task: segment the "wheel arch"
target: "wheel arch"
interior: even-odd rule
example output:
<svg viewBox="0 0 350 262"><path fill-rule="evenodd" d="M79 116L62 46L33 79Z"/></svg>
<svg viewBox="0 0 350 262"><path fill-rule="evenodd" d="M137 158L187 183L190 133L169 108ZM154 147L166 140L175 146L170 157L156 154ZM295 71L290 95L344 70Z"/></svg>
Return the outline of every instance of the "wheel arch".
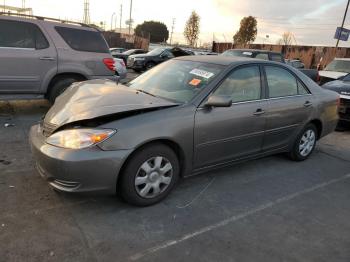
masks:
<svg viewBox="0 0 350 262"><path fill-rule="evenodd" d="M176 142L171 139L167 138L159 138L161 139L156 139L148 141L136 147L131 154L129 154L123 163L119 171L119 173L116 184L118 188L119 181L130 159L141 149L145 147L147 147L154 144L162 144L167 146L172 149L178 158L180 167L180 176L183 176L184 172L186 168L185 155L184 151L180 145Z"/></svg>
<svg viewBox="0 0 350 262"><path fill-rule="evenodd" d="M74 73L68 72L66 73L61 73L57 74L53 77L51 79L47 87L46 94L45 92L45 97L47 98L53 86L59 81L66 78L73 78L78 80L79 81L83 81L88 79L86 76L80 73Z"/></svg>
<svg viewBox="0 0 350 262"><path fill-rule="evenodd" d="M323 125L321 120L317 119L314 119L309 122L309 123L314 124L317 130L317 140L319 140L321 138L323 129Z"/></svg>

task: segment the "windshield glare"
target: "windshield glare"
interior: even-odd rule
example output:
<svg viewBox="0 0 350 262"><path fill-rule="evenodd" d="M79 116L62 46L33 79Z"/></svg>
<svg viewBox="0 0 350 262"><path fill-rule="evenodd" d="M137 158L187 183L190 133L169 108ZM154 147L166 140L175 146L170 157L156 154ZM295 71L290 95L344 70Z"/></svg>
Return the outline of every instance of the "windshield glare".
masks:
<svg viewBox="0 0 350 262"><path fill-rule="evenodd" d="M134 89L143 91L158 97L160 97L178 102L184 103L191 100L202 90L223 70L224 66L199 62L187 61L171 60L157 66L143 74L129 83L128 86Z"/></svg>
<svg viewBox="0 0 350 262"><path fill-rule="evenodd" d="M334 60L323 70L328 71L332 71L341 72L350 73L350 61L338 60Z"/></svg>
<svg viewBox="0 0 350 262"><path fill-rule="evenodd" d="M153 50L148 53L148 55L157 56L161 54L165 49L166 48L157 48Z"/></svg>

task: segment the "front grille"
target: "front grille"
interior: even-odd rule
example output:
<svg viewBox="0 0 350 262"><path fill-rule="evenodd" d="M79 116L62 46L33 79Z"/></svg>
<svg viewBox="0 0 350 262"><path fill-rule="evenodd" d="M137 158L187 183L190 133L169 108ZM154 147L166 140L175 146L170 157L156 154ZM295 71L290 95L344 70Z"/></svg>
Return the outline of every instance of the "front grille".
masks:
<svg viewBox="0 0 350 262"><path fill-rule="evenodd" d="M43 134L45 137L49 137L55 130L57 127L58 126L49 123L43 122L42 126L42 130Z"/></svg>
<svg viewBox="0 0 350 262"><path fill-rule="evenodd" d="M350 106L350 99L348 99L340 98L340 103L341 105Z"/></svg>

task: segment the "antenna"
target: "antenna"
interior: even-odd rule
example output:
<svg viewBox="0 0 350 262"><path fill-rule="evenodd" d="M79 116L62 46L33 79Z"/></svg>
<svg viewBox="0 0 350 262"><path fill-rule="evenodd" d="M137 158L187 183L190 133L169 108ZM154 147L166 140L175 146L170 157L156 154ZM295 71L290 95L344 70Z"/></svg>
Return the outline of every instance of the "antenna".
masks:
<svg viewBox="0 0 350 262"><path fill-rule="evenodd" d="M176 20L177 19L173 18L171 33L170 38L170 46L172 44L172 40L173 34L174 29Z"/></svg>
<svg viewBox="0 0 350 262"><path fill-rule="evenodd" d="M89 0L84 0L84 11L83 22L86 24L90 24L90 17L89 4Z"/></svg>

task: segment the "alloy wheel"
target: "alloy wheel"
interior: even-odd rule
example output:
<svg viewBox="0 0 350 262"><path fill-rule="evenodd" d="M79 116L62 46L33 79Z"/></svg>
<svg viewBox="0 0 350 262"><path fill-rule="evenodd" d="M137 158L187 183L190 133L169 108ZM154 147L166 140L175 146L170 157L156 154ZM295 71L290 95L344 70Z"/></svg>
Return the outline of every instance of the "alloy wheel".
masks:
<svg viewBox="0 0 350 262"><path fill-rule="evenodd" d="M299 143L299 152L301 156L305 157L309 155L312 151L314 147L316 140L316 136L315 132L311 129L309 129L305 131L305 132L302 136Z"/></svg>

